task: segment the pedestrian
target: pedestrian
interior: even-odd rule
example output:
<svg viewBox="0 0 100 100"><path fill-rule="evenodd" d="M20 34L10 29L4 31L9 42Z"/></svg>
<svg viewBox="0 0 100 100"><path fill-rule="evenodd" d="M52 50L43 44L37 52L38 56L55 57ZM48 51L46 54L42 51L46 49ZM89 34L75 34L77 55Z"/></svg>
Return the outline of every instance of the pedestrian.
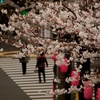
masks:
<svg viewBox="0 0 100 100"><path fill-rule="evenodd" d="M19 58L21 63L22 63L22 70L24 76L26 73L27 64L29 60L29 56L24 56L26 57Z"/></svg>
<svg viewBox="0 0 100 100"><path fill-rule="evenodd" d="M37 59L36 69L37 67L38 69L38 71L39 83L41 83L41 72L43 75L44 82L46 82L45 75L45 63L48 68L48 63L46 58L44 52L42 52Z"/></svg>
<svg viewBox="0 0 100 100"><path fill-rule="evenodd" d="M22 72L24 76L26 74L27 64L30 59L30 58L26 49L26 45L24 44L22 49L20 53L22 55L24 55L20 58L19 59L20 63L22 63Z"/></svg>

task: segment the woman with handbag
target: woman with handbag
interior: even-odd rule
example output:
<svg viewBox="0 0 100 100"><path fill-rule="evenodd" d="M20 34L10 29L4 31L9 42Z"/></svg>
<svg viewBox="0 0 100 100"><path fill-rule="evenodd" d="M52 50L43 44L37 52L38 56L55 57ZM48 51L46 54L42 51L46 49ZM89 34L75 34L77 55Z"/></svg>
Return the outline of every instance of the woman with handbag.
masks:
<svg viewBox="0 0 100 100"><path fill-rule="evenodd" d="M28 55L26 48L27 47L26 44L23 44L23 47L20 53L23 55L20 59L19 57L20 63L22 63L22 72L24 76L26 74L27 64L30 59L30 57Z"/></svg>
<svg viewBox="0 0 100 100"><path fill-rule="evenodd" d="M22 63L22 70L24 76L26 73L27 64L29 60L29 57L27 56L20 58L20 62Z"/></svg>

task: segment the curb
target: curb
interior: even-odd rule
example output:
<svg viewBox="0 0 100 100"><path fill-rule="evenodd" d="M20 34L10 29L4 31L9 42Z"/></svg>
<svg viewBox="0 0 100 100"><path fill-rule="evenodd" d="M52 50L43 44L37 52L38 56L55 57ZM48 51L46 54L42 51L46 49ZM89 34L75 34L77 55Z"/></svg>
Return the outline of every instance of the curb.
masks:
<svg viewBox="0 0 100 100"><path fill-rule="evenodd" d="M14 54L18 53L20 51L12 51L8 52L2 52L0 53L0 57L4 57L2 58L6 57L11 58L17 58L13 56L15 55ZM36 58L37 56L38 55L30 54L31 59L32 58ZM50 55L46 55L47 58L51 58L51 56Z"/></svg>
<svg viewBox="0 0 100 100"><path fill-rule="evenodd" d="M8 52L0 52L0 57L14 57L12 56L18 52L20 51L10 51Z"/></svg>

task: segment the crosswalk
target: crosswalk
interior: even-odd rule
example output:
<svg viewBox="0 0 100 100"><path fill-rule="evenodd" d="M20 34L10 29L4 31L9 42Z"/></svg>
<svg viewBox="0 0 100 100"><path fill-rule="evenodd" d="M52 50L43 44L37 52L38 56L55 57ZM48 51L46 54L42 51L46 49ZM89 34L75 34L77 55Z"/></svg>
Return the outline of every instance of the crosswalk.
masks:
<svg viewBox="0 0 100 100"><path fill-rule="evenodd" d="M47 94L47 91L50 91L52 88L53 76L54 78L53 71L53 64L54 64L52 60L53 59L47 59L48 61L48 65L50 65L46 68L45 73L46 71L46 83L42 82L44 83L39 83L38 77L38 73L34 70L36 65L36 58L31 58L27 65L27 70L25 75L22 74L22 70L21 63L20 64L18 59L6 58L0 58L0 66L5 73L21 88L32 100L52 100L52 96ZM43 77L42 78L43 80Z"/></svg>

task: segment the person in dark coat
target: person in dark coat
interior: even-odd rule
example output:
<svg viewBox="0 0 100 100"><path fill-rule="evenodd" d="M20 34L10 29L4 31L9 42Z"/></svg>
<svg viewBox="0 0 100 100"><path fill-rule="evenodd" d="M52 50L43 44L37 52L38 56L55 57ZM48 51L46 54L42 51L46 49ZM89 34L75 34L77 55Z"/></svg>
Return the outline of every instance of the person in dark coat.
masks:
<svg viewBox="0 0 100 100"><path fill-rule="evenodd" d="M37 61L36 68L38 68L38 71L39 83L41 83L41 72L43 75L44 82L46 82L45 75L45 63L48 68L48 63L46 58L44 54L45 53L41 53L39 57L38 56Z"/></svg>

